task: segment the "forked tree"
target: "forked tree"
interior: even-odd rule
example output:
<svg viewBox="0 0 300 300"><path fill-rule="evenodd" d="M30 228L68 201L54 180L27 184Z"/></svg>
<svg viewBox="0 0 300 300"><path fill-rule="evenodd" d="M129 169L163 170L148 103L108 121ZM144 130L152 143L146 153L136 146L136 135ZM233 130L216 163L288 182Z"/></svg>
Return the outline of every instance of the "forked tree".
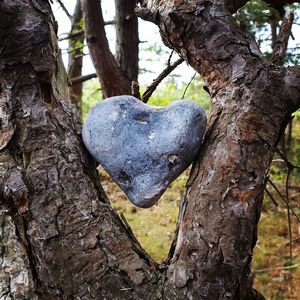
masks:
<svg viewBox="0 0 300 300"><path fill-rule="evenodd" d="M180 207L177 231L166 263L157 264L141 247L126 224L120 219L111 206L100 185L95 163L82 144L80 123L73 106L67 99L67 82L56 41L56 24L47 0L2 0L0 4L0 93L0 146L1 254L0 285L1 297L16 299L230 299L255 299L261 297L252 287L251 264L253 249L257 239L257 228L268 170L279 138L292 113L299 107L299 67L286 68L281 65L291 25L290 15L284 20L273 60L265 60L252 36L239 27L232 14L248 1L204 0L180 1L170 0L160 1L156 0L142 1L136 11L138 15L158 25L164 42L179 53L204 79L210 93L212 103L205 137L198 160L194 163Z"/></svg>

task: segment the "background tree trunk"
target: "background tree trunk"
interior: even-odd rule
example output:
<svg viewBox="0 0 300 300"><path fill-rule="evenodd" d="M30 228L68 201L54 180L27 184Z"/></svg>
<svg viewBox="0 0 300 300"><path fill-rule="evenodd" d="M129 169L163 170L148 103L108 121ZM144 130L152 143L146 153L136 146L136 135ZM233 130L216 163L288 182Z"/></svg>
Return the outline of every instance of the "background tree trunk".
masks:
<svg viewBox="0 0 300 300"><path fill-rule="evenodd" d="M81 34L70 37L69 42L69 51L68 66L68 75L70 79L82 77L83 50L84 38L84 33ZM71 102L75 104L80 116L82 113L82 86L83 86L82 82L75 83L73 81L69 87L69 91L70 97ZM83 18L80 0L77 0L72 19L70 34L74 33L74 32L82 30L83 22Z"/></svg>
<svg viewBox="0 0 300 300"><path fill-rule="evenodd" d="M136 4L136 0L115 0L116 10L116 60L119 67L122 73L126 76L127 80L131 83L133 81L137 82L138 76L138 49L139 45L138 28L138 20L136 15L134 11Z"/></svg>
<svg viewBox="0 0 300 300"><path fill-rule="evenodd" d="M137 80L138 70L138 24L136 15L134 14L135 0L130 0L122 1L116 0L116 30L117 34L116 55L116 59L113 55L110 50L104 27L104 22L101 7L101 3L97 0L81 0L85 24L85 33L87 42L93 63L100 81L102 92L104 98L117 95L131 94L131 82Z"/></svg>
<svg viewBox="0 0 300 300"><path fill-rule="evenodd" d="M73 106L66 98L66 79L56 42L55 25L49 4L43 0L0 1L0 63L1 67L0 80L0 116L1 120L0 161L1 222L7 224L1 232L8 248L18 247L20 266L13 269L0 269L0 278L13 278L13 274L23 274L18 285L28 296L36 294L42 299L246 299L254 299L259 296L252 288L250 269L252 253L257 237L257 226L269 166L281 133L293 109L299 108L299 68L285 69L264 61L252 37L240 29L224 6L217 1L191 1L187 3L173 0L163 1L144 1L138 12L141 16L156 22L160 28L163 39L203 76L212 96L212 106L205 138L198 161L194 165L180 209L177 234L166 263L158 265L143 251L131 232L112 209L99 183L95 164L86 151L81 140L81 126ZM12 294L14 285L6 283L1 292ZM17 260L7 250L5 259ZM86 34L91 43L99 37ZM236 0L231 10L237 9L238 5Z"/></svg>

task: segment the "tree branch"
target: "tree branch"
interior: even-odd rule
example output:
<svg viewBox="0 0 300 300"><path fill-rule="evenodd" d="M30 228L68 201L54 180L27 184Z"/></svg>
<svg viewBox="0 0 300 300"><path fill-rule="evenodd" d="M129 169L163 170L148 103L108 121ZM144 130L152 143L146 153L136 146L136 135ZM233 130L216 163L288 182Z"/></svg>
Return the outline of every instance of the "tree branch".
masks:
<svg viewBox="0 0 300 300"><path fill-rule="evenodd" d="M292 10L288 9L284 18L282 22L278 36L274 46L272 59L271 59L273 63L280 66L283 65L284 59L287 49L289 37L291 36L291 30L293 22L294 16L294 14Z"/></svg>
<svg viewBox="0 0 300 300"><path fill-rule="evenodd" d="M61 7L62 9L70 20L72 21L72 15L69 13L64 4L61 0L57 0L57 1Z"/></svg>
<svg viewBox="0 0 300 300"><path fill-rule="evenodd" d="M274 189L286 205L289 210L290 208L290 210L296 218L299 223L300 223L300 218L295 211L290 205L287 201L285 197L280 191L270 178L268 178L268 181L270 184Z"/></svg>
<svg viewBox="0 0 300 300"><path fill-rule="evenodd" d="M97 77L97 74L96 73L92 73L87 75L75 77L70 79L70 81L69 86L79 84L77 83L81 83Z"/></svg>
<svg viewBox="0 0 300 300"><path fill-rule="evenodd" d="M84 30L79 30L68 34L64 33L59 36L66 35L63 37L58 38L58 42L59 41L70 39L78 36L84 35ZM110 25L114 25L115 23L115 21L105 21L104 24L105 26Z"/></svg>
<svg viewBox="0 0 300 300"><path fill-rule="evenodd" d="M166 67L156 79L149 85L144 93L143 92L142 98L141 100L145 103L147 103L149 99L157 87L161 82L164 78L165 78L179 65L184 61L182 58L180 58L172 64Z"/></svg>

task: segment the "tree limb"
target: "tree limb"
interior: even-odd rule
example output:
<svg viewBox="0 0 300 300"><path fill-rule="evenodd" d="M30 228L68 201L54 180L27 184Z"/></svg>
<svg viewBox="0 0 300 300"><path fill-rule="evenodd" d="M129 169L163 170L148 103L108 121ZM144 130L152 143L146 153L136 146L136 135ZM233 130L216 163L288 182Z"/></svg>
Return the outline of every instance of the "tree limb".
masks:
<svg viewBox="0 0 300 300"><path fill-rule="evenodd" d="M57 1L61 7L62 9L70 20L72 20L72 15L69 13L64 4L61 0L57 0Z"/></svg>
<svg viewBox="0 0 300 300"><path fill-rule="evenodd" d="M91 74L75 77L70 79L70 81L69 85L76 85L76 84L84 82L97 77L97 74L95 73L91 73Z"/></svg>
<svg viewBox="0 0 300 300"><path fill-rule="evenodd" d="M144 93L143 92L142 98L141 100L145 103L147 103L149 99L157 87L165 77L166 77L179 65L184 61L182 58L180 58L172 64L167 66L155 80L149 85Z"/></svg>
<svg viewBox="0 0 300 300"><path fill-rule="evenodd" d="M273 55L271 61L275 64L280 66L283 65L284 59L287 49L289 37L291 36L291 30L293 22L294 16L294 14L292 10L288 9L284 18L281 25L280 30L275 43L273 51Z"/></svg>

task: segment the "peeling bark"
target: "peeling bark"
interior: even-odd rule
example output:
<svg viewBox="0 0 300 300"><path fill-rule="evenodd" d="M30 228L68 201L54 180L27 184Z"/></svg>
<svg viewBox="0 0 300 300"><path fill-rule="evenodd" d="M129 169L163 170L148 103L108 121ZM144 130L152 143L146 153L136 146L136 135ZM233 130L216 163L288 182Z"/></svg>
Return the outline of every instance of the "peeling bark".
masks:
<svg viewBox="0 0 300 300"><path fill-rule="evenodd" d="M25 248L19 239L19 237L12 219L5 211L2 211L0 215L0 238L1 242L0 257L0 299L39 299L35 293L33 278L27 253Z"/></svg>

